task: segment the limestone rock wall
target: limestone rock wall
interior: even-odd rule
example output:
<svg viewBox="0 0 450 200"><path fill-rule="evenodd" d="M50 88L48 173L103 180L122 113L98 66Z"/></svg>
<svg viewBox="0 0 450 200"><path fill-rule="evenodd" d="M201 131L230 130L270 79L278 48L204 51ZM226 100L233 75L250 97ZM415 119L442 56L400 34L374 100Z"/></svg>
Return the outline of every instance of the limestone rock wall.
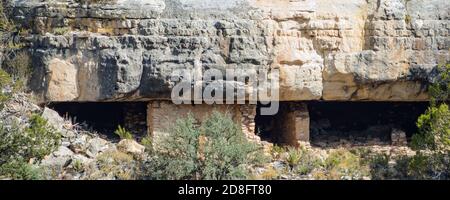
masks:
<svg viewBox="0 0 450 200"><path fill-rule="evenodd" d="M128 101L148 99L169 99L171 89L176 83L169 78L174 69L194 69L202 71L208 69L240 69L244 73L251 73L249 69L266 69L270 72L277 68L280 72L280 97L282 101L317 100L427 101L426 86L433 77L436 66L450 62L449 50L450 46L450 2L446 0L212 0L116 0L112 3L98 4L79 3L74 0L9 0L15 20L33 30L24 40L29 44L35 70L32 84L33 90L42 95L42 101Z"/></svg>

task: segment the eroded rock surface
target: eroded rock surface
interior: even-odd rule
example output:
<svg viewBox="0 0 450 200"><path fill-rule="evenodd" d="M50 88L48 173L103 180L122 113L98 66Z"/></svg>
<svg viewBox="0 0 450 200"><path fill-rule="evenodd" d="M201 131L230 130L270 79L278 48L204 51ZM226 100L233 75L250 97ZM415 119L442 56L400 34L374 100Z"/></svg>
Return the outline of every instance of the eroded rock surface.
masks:
<svg viewBox="0 0 450 200"><path fill-rule="evenodd" d="M81 4L73 0L31 1L10 0L17 21L32 29L31 36L27 37L37 72L34 78L34 90L42 95L42 101L83 101L169 99L171 90L176 83L169 78L174 69L194 69L198 70L217 69L224 72L228 69L240 69L242 74L251 76L251 69L265 69L270 72L277 68L280 72L280 100L286 101L303 100L364 100L387 101L422 101L427 99L426 86L433 76L436 66L450 62L449 47L450 13L450 2L445 0L344 0L340 1L316 0L118 0L114 3L98 4Z"/></svg>

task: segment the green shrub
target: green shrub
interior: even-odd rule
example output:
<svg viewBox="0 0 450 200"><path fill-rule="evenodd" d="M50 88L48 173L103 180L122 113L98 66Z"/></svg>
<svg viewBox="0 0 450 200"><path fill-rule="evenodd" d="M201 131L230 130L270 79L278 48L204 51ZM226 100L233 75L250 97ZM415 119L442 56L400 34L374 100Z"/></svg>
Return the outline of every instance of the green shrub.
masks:
<svg viewBox="0 0 450 200"><path fill-rule="evenodd" d="M293 169L295 167L296 167L300 160L302 155L299 149L293 147L289 147L287 153L288 153L287 156L286 161L290 168Z"/></svg>
<svg viewBox="0 0 450 200"><path fill-rule="evenodd" d="M390 156L386 154L374 154L370 159L369 164L370 168L370 172L372 179L382 180L385 179L390 179L392 178L390 172L389 162Z"/></svg>
<svg viewBox="0 0 450 200"><path fill-rule="evenodd" d="M38 160L42 159L44 156L48 155L58 147L60 142L60 134L47 124L47 121L38 115L32 115L28 127L22 128L14 124L10 128L0 124L0 153L0 164L1 168L10 168L6 166L22 164L19 162L27 163L31 158ZM26 169L24 165L21 169Z"/></svg>
<svg viewBox="0 0 450 200"><path fill-rule="evenodd" d="M407 174L409 178L414 179L426 179L445 180L450 178L450 156L449 152L444 153L434 152L436 153L426 154L420 151L408 161L408 165Z"/></svg>
<svg viewBox="0 0 450 200"><path fill-rule="evenodd" d="M33 114L30 119L30 124L25 130L25 134L27 138L28 142L23 144L23 146L27 146L24 156L32 158L42 159L44 156L48 155L52 152L57 149L60 144L61 137L60 133L56 131L54 127L48 124L47 120L36 114Z"/></svg>
<svg viewBox="0 0 450 200"><path fill-rule="evenodd" d="M205 179L214 179L218 180L225 179L238 179L247 177L247 171L243 168L248 164L259 163L262 157L262 153L257 153L258 147L253 143L249 142L242 132L240 127L232 120L230 116L227 116L218 112L214 112L205 122L202 127L202 131L205 137L204 150L204 157L205 157L202 174Z"/></svg>
<svg viewBox="0 0 450 200"><path fill-rule="evenodd" d="M281 146L275 144L272 148L272 150L271 148L273 154L282 154L286 152L286 151L285 147Z"/></svg>
<svg viewBox="0 0 450 200"><path fill-rule="evenodd" d="M3 91L3 89L11 85L12 85L12 80L9 74L2 69L0 69L0 109L2 109L4 108L4 104L10 99L11 95L8 93Z"/></svg>
<svg viewBox="0 0 450 200"><path fill-rule="evenodd" d="M450 111L448 105L444 103L441 104L436 106L432 106L427 109L426 113L420 116L417 122L417 126L419 130L418 134L413 135L411 144L414 149L444 150L450 150Z"/></svg>
<svg viewBox="0 0 450 200"><path fill-rule="evenodd" d="M42 179L42 173L40 169L27 163L23 161L13 161L0 165L0 179L3 178L8 178L18 180L37 180Z"/></svg>
<svg viewBox="0 0 450 200"><path fill-rule="evenodd" d="M450 157L448 152L444 153L438 152L429 152L418 151L415 155L411 156L405 155L394 157L384 154L376 154L372 156L370 164L370 171L372 179L414 179L421 180L425 179L436 180L445 180L450 178ZM391 164L388 164L390 160L395 161Z"/></svg>
<svg viewBox="0 0 450 200"><path fill-rule="evenodd" d="M145 146L147 150L152 148L153 141L151 136L147 136L143 138L142 139L140 143L144 146Z"/></svg>
<svg viewBox="0 0 450 200"><path fill-rule="evenodd" d="M29 127L22 128L14 124L10 127L5 127L4 125L0 125L0 153L0 176L4 176L15 179L37 179L39 170L36 169L27 163L31 158L39 160L54 151L59 146L60 138L60 134L54 130L54 128L48 125L46 120L38 115L31 115Z"/></svg>
<svg viewBox="0 0 450 200"><path fill-rule="evenodd" d="M82 172L84 171L84 167L85 167L82 161L76 159L76 160L73 161L72 164L73 169L77 172Z"/></svg>
<svg viewBox="0 0 450 200"><path fill-rule="evenodd" d="M160 179L196 179L196 174L200 167L200 164L197 152L199 145L199 140L200 132L199 128L195 126L195 119L190 115L186 118L177 120L169 135L158 138L158 144L153 152L152 159L147 167L147 170L151 178Z"/></svg>
<svg viewBox="0 0 450 200"><path fill-rule="evenodd" d="M132 132L127 131L126 129L119 125L116 131L115 130L115 134L119 136L121 140L122 139L133 139L133 137L131 133Z"/></svg>
<svg viewBox="0 0 450 200"><path fill-rule="evenodd" d="M227 179L241 179L249 177L248 165L257 164L263 161L260 150L256 145L248 141L242 132L239 126L233 122L230 116L218 112L214 112L200 127L196 125L196 121L190 114L187 118L177 120L169 134L160 136L160 141L154 148L151 160L146 167L150 178L155 179L214 179L218 180Z"/></svg>
<svg viewBox="0 0 450 200"><path fill-rule="evenodd" d="M438 68L439 74L432 85L430 86L428 91L431 97L430 105L426 112L419 117L417 122L418 132L412 137L411 146L414 149L419 150L415 156L403 160L401 168L407 177L413 179L448 179L450 175L450 111L447 104L450 92L450 63L445 66Z"/></svg>
<svg viewBox="0 0 450 200"><path fill-rule="evenodd" d="M306 175L310 173L315 169L318 169L323 167L323 165L324 165L322 160L316 157L316 156L309 152L305 151L302 155L301 159L296 168L296 172L301 175Z"/></svg>
<svg viewBox="0 0 450 200"><path fill-rule="evenodd" d="M444 102L449 100L450 90L450 63L444 66L438 67L438 71L439 73L437 77L435 79L433 84L429 87L428 91L430 95L432 98L432 104L434 100L438 103L440 102Z"/></svg>

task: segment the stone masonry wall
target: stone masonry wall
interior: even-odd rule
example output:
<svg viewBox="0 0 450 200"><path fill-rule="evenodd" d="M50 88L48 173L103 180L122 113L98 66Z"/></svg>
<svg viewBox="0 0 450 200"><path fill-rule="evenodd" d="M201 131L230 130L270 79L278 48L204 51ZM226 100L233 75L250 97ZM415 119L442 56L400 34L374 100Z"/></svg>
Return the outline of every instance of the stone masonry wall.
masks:
<svg viewBox="0 0 450 200"><path fill-rule="evenodd" d="M285 103L281 105L279 113L275 116L276 132L274 133L277 138L277 142L281 144L285 144L293 146L297 146L299 141L309 142L310 128L310 121L308 109L306 103L299 103L292 102L288 103Z"/></svg>
<svg viewBox="0 0 450 200"><path fill-rule="evenodd" d="M242 131L250 141L260 142L260 138L255 135L255 124L254 119L256 112L256 106L252 105L208 105L204 104L198 105L176 105L169 101L152 101L148 104L147 115L148 134L149 133L155 137L161 134L165 134L173 127L176 120L186 117L190 112L199 125L214 111L230 114L233 120L240 125Z"/></svg>
<svg viewBox="0 0 450 200"><path fill-rule="evenodd" d="M256 105L251 105L245 104L247 105L239 105L239 114L241 118L241 128L243 132L250 141L261 142L261 138L255 134L256 124L255 125L256 109Z"/></svg>

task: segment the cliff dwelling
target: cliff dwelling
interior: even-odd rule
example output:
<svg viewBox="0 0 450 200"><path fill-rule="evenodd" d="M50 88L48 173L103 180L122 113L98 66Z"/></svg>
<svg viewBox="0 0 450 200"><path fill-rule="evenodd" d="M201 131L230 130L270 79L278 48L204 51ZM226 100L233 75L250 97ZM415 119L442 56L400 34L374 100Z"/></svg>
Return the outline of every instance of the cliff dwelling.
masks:
<svg viewBox="0 0 450 200"><path fill-rule="evenodd" d="M36 94L43 105L48 103L59 112L86 123L100 132L112 133L120 124L137 134L156 135L167 130L177 118L193 113L199 122L215 109L230 113L249 139L279 144L296 145L298 141L310 141L313 145L326 146L333 142L347 141L351 143L402 144L415 132L415 119L424 111L429 98L427 87L435 74L434 69L442 63L449 63L448 9L438 1L422 1L418 2L388 1L385 5L377 1L335 1L336 6L330 6L328 1L304 0L274 4L270 1L249 1L245 0L219 1L205 5L203 1L136 0L131 4L126 1L119 1L106 8L95 6L94 13L87 7L65 1L54 5L45 1L37 5L18 0L15 5L17 21L30 28L30 36L26 38L35 72L32 77L30 90ZM244 95L253 95L269 84L279 91L280 112L272 116L264 116L258 111L261 105L173 105L170 94L182 78L190 77L180 72L173 76L176 70L190 71L194 75L210 70L216 72L231 71L247 79L231 78L217 81L218 85L246 85ZM201 80L199 85L212 85L215 80ZM395 2L396 13L386 5ZM267 84L251 84L270 79ZM54 15L46 15L42 13L58 13ZM192 12L199 15L192 18Z"/></svg>
<svg viewBox="0 0 450 200"><path fill-rule="evenodd" d="M311 120L310 131L311 144L316 146L325 147L329 147L341 146L345 147L352 146L379 145L406 145L413 134L417 132L416 123L418 117L426 110L428 103L424 102L310 102L308 105Z"/></svg>
<svg viewBox="0 0 450 200"><path fill-rule="evenodd" d="M449 108L450 64L450 0L1 0L0 5L0 179L77 180L191 180L307 180L311 179L386 180L450 179L450 112Z"/></svg>
<svg viewBox="0 0 450 200"><path fill-rule="evenodd" d="M51 103L50 107L77 123L82 123L100 133L111 137L115 137L113 133L119 125L131 131L137 138L141 138L147 134L157 134L168 131L176 119L186 116L190 112L198 122L203 121L213 110L230 113L236 123L240 124L243 132L249 139L260 142L262 141L279 145L289 145L294 146L298 145L298 141L306 141L315 146L323 147L381 145L406 145L409 138L417 131L415 123L419 115L424 112L429 104L424 102L324 102L320 101L300 102L280 102L279 112L275 115L260 115L261 104L255 105L175 105L169 101L150 101L148 102L108 102L86 103Z"/></svg>
<svg viewBox="0 0 450 200"><path fill-rule="evenodd" d="M134 134L138 138L145 136L147 132L147 118L146 113L147 103L143 102L68 102L64 102L62 103L51 103L49 107L57 111L62 116L71 120L74 124L78 124L86 127L98 133L110 138L118 137L113 133L118 127L119 125Z"/></svg>

